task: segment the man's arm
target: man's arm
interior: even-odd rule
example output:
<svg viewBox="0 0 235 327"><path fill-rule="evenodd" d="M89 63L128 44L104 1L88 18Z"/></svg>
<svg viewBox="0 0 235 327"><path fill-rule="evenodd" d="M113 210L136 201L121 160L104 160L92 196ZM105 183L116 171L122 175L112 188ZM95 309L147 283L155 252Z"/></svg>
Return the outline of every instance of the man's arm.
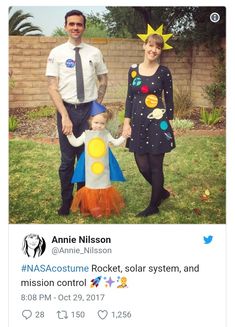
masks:
<svg viewBox="0 0 235 327"><path fill-rule="evenodd" d="M62 132L66 135L68 135L72 133L72 130L73 126L68 114L68 113L63 103L62 99L58 90L58 78L53 76L48 76L48 91L51 98L58 111L61 115L62 119Z"/></svg>
<svg viewBox="0 0 235 327"><path fill-rule="evenodd" d="M108 81L108 77L107 74L104 74L96 76L98 77L99 84L98 89L98 97L96 101L99 103L102 103L104 96L105 95Z"/></svg>

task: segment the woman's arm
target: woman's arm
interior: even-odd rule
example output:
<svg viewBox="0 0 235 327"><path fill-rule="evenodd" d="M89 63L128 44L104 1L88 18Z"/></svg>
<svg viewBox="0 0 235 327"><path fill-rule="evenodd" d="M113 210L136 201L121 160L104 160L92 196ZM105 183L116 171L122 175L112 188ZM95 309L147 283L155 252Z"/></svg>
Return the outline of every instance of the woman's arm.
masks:
<svg viewBox="0 0 235 327"><path fill-rule="evenodd" d="M163 83L164 95L166 107L166 111L167 117L169 120L172 120L174 116L174 112L173 93L173 89L172 76L170 71L167 67L165 73L164 71Z"/></svg>
<svg viewBox="0 0 235 327"><path fill-rule="evenodd" d="M130 68L128 74L128 80L127 93L125 107L125 117L130 118L131 118L132 114L133 98L132 86L132 82L133 78L131 76L132 68Z"/></svg>
<svg viewBox="0 0 235 327"><path fill-rule="evenodd" d="M123 129L122 135L125 137L130 137L131 133L131 125L130 125L132 113L133 101L132 83L132 79L131 74L132 70L130 67L128 74L128 84L126 100L125 107L125 116L124 120Z"/></svg>
<svg viewBox="0 0 235 327"><path fill-rule="evenodd" d="M84 144L85 140L85 133L84 133L79 137L77 138L73 135L75 134L67 135L67 137L69 142L72 146L77 147L82 146L80 145Z"/></svg>
<svg viewBox="0 0 235 327"><path fill-rule="evenodd" d="M131 122L130 118L124 118L123 128L122 135L122 136L126 137L130 137L131 135L131 129L130 120Z"/></svg>

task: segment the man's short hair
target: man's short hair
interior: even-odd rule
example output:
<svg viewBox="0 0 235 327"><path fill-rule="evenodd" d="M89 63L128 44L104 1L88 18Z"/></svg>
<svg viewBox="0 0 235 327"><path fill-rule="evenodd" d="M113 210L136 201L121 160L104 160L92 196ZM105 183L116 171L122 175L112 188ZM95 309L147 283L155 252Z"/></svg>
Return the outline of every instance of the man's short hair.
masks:
<svg viewBox="0 0 235 327"><path fill-rule="evenodd" d="M85 16L81 11L77 10L72 10L68 12L67 12L65 16L65 27L67 24L67 18L71 16L82 16L84 21L84 29L86 26L86 18Z"/></svg>

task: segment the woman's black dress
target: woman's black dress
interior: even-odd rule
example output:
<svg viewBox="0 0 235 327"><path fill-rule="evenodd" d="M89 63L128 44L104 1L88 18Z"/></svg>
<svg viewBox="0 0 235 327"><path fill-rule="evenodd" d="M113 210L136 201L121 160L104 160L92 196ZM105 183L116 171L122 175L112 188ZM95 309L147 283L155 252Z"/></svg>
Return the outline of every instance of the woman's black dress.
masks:
<svg viewBox="0 0 235 327"><path fill-rule="evenodd" d="M126 102L125 116L131 119L132 134L127 143L130 151L140 154L144 154L148 153L153 154L159 154L171 151L175 146L175 142L173 132L169 120L173 119L173 113L174 109L173 100L173 90L171 73L167 67L160 65L152 76L144 76L139 74L139 65L135 64L130 67L128 75L128 92Z"/></svg>

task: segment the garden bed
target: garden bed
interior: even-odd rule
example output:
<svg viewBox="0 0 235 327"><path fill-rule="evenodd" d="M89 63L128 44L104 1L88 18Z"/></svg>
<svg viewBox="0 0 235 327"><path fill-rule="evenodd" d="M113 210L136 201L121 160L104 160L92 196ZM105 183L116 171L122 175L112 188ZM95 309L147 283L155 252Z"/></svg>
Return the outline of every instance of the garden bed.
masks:
<svg viewBox="0 0 235 327"><path fill-rule="evenodd" d="M39 108L15 108L10 110L9 115L15 117L18 123L16 130L10 134L12 138L13 137L17 137L42 140L46 140L49 142L56 142L58 139L56 123L56 115L54 111L52 111L43 117L37 116L37 112L39 111ZM175 131L176 135L181 135L187 133L198 135L223 135L225 132L225 115L216 125L209 125L203 124L200 120L200 112L199 108L195 108L192 113L190 119L194 125L193 129L185 131ZM107 105L108 109L113 112L117 111L122 110L124 104L120 103L112 103Z"/></svg>

